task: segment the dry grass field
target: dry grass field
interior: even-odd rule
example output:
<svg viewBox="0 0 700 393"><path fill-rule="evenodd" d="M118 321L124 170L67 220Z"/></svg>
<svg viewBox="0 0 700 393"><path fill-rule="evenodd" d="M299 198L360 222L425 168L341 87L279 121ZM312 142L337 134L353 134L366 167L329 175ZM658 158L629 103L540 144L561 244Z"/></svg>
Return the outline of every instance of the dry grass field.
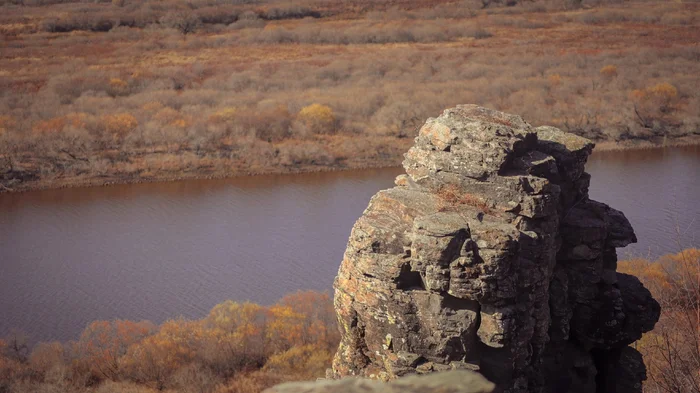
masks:
<svg viewBox="0 0 700 393"><path fill-rule="evenodd" d="M261 173L345 169L399 164L423 120L450 106L470 102L521 115L533 125L550 124L592 139L606 147L695 143L700 137L700 2L635 2L590 4L578 1L509 3L433 0L370 1L310 0L286 3L275 0L118 0L86 3L28 0L20 3L0 0L0 192L37 188Z"/></svg>

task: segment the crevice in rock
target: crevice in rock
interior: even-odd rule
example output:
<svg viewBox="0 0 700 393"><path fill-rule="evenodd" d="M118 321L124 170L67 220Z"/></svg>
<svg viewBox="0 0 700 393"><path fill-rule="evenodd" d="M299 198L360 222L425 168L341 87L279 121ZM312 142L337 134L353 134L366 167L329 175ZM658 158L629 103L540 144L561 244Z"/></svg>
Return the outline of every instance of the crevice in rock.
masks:
<svg viewBox="0 0 700 393"><path fill-rule="evenodd" d="M443 308L454 311L461 310L469 310L474 312L479 313L481 309L479 302L470 299L460 298L451 295L446 293L441 294L443 301ZM478 322L477 327L478 329Z"/></svg>
<svg viewBox="0 0 700 393"><path fill-rule="evenodd" d="M396 280L396 285L397 289L406 291L415 290L426 290L425 284L421 275L420 272L412 271L410 263L405 263L401 268L401 270Z"/></svg>

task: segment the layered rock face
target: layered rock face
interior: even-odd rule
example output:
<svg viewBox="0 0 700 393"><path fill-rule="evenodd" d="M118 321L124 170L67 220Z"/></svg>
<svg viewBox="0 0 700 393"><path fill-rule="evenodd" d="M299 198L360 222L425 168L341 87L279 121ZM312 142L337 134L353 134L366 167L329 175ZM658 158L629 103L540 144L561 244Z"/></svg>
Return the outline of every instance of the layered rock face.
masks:
<svg viewBox="0 0 700 393"><path fill-rule="evenodd" d="M635 277L616 272L616 249L637 241L632 228L622 212L588 198L589 175L583 169L594 145L588 140L550 127L532 127L519 117L475 106L457 106L426 122L404 160L405 174L396 178L396 187L377 193L354 226L335 284L335 305L342 332L341 344L333 362L332 378L353 375L389 380L408 374L458 369L478 370L505 392L640 392L645 373L640 355L628 345L653 328L661 308Z"/></svg>

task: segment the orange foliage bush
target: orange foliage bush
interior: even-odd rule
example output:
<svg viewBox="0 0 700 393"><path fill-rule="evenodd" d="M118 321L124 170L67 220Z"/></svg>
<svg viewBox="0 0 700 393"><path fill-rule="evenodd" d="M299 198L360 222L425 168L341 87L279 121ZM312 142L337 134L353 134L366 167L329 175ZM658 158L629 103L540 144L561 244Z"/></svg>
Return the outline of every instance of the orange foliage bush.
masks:
<svg viewBox="0 0 700 393"><path fill-rule="evenodd" d="M294 347L284 352L271 356L265 365L263 370L283 375L289 376L293 379L306 380L311 380L317 378L321 378L325 376L325 371L332 360L334 352L326 348L315 345L303 345Z"/></svg>
<svg viewBox="0 0 700 393"><path fill-rule="evenodd" d="M81 361L96 375L102 378L117 380L121 377L121 371L120 358L125 355L130 345L137 343L152 333L155 329L154 325L147 321L137 322L125 320L116 320L112 321L95 321L88 325L81 335L76 345L76 349Z"/></svg>
<svg viewBox="0 0 700 393"><path fill-rule="evenodd" d="M226 301L214 307L203 320L170 320L157 327L149 322L135 322L123 320L95 321L88 325L77 341L64 346L59 343L41 343L36 345L27 360L22 335L13 336L14 347L0 339L0 389L10 390L15 385L34 392L32 383L53 381L54 391L84 393L86 385L102 384L96 389L96 393L117 391L134 392L169 389L180 392L257 392L285 380L297 380L322 376L340 339L331 299L328 294L309 291L303 291L286 296L274 305L267 307L252 303L241 303Z"/></svg>
<svg viewBox="0 0 700 393"><path fill-rule="evenodd" d="M559 86L561 83L562 78L561 77L559 74L553 74L548 77L549 84L553 87Z"/></svg>
<svg viewBox="0 0 700 393"><path fill-rule="evenodd" d="M125 374L137 382L152 383L156 389L161 390L165 388L169 380L176 371L194 361L197 355L197 349L201 346L202 334L201 325L196 321L172 320L164 323L157 332L130 346L125 354L119 360L119 364L124 370Z"/></svg>
<svg viewBox="0 0 700 393"><path fill-rule="evenodd" d="M332 133L334 130L334 126L336 119L332 109L326 105L316 104L312 104L301 109L297 116L297 120L298 120L314 133Z"/></svg>
<svg viewBox="0 0 700 393"><path fill-rule="evenodd" d="M44 134L61 133L66 127L83 128L86 126L87 114L83 113L69 113L68 115L52 118L47 120L39 121L34 124L33 131L37 133Z"/></svg>
<svg viewBox="0 0 700 393"><path fill-rule="evenodd" d="M618 75L618 71L616 66L614 65L607 65L603 67L602 67L599 72L601 76L602 76L607 79L611 79L617 76Z"/></svg>
<svg viewBox="0 0 700 393"><path fill-rule="evenodd" d="M233 107L226 107L219 110L210 116L210 120L214 122L228 123L234 121L236 117L237 112L238 112L237 108Z"/></svg>
<svg viewBox="0 0 700 393"><path fill-rule="evenodd" d="M631 96L637 103L651 103L659 106L659 108L662 112L668 110L673 102L678 96L678 92L676 87L668 83L660 83L656 85L645 89L632 90Z"/></svg>
<svg viewBox="0 0 700 393"><path fill-rule="evenodd" d="M59 342L52 342L50 343L40 343L35 346L30 356L29 361L30 366L33 371L39 374L47 374L55 369L63 366L64 360L66 353L64 346Z"/></svg>
<svg viewBox="0 0 700 393"><path fill-rule="evenodd" d="M128 84L124 81L121 79L117 78L114 78L110 79L110 86L116 89L119 89L126 88Z"/></svg>
<svg viewBox="0 0 700 393"><path fill-rule="evenodd" d="M43 120L36 123L33 128L34 132L43 134L48 133L59 132L63 131L63 130L66 125L66 119L63 117L57 117L47 120Z"/></svg>
<svg viewBox="0 0 700 393"><path fill-rule="evenodd" d="M117 113L119 114L106 115L102 117L102 122L106 132L115 139L120 140L133 131L139 124L137 120L133 115L126 113Z"/></svg>
<svg viewBox="0 0 700 393"><path fill-rule="evenodd" d="M630 93L630 97L634 104L635 112L641 125L647 128L655 128L655 122L662 122L664 127L672 120L670 116L677 106L679 102L678 92L677 88L669 83L661 83L644 89L638 89L634 90Z"/></svg>
<svg viewBox="0 0 700 393"><path fill-rule="evenodd" d="M335 348L340 338L338 329L336 327L336 318L332 300L327 293L321 293L313 291L301 291L285 296L277 303L289 308L296 313L304 316L302 323L301 341L292 343L296 346L300 345L311 344L325 348Z"/></svg>
<svg viewBox="0 0 700 393"><path fill-rule="evenodd" d="M261 364L269 351L267 344L266 332L269 315L267 308L253 303L239 303L231 301L226 301L214 307L203 321L204 335L204 344L208 359L220 374L228 376L241 369Z"/></svg>

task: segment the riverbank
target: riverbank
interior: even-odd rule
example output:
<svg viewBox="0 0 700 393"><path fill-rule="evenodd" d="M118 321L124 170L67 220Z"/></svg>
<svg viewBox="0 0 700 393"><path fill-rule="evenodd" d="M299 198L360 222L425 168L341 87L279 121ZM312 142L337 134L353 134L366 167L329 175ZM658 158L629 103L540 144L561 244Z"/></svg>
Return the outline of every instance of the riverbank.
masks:
<svg viewBox="0 0 700 393"><path fill-rule="evenodd" d="M246 175L352 169L398 165L423 120L459 103L473 103L520 115L534 125L548 124L593 140L650 140L652 144L663 144L663 134L672 142L699 130L698 62L700 33L697 4L632 2L622 5L597 2L593 8L570 9L562 3L520 2L513 7L443 0L409 1L378 1L354 3L309 1L304 12L273 0L213 7L204 2L152 7L153 2L82 3L78 13L73 3L36 6L6 5L1 28L7 32L0 70L0 169L2 191ZM179 32L166 22L180 16L178 9L195 22L195 31Z"/></svg>
<svg viewBox="0 0 700 393"><path fill-rule="evenodd" d="M266 167L251 167L239 162L237 167L233 167L235 163L220 163L216 165L204 165L199 168L195 166L183 169L178 172L171 170L164 170L160 172L154 172L153 168L136 169L132 172L124 173L103 174L98 176L85 175L72 177L38 179L25 182L20 182L11 187L6 186L0 183L0 194L10 192L21 192L50 189L109 186L112 185L184 181L189 180L222 179L243 176L310 173L398 167L403 159L403 153L389 157L380 157L358 158L334 163L316 164L283 165ZM700 146L700 136L694 137L685 137L659 143L647 141L602 142L596 143L595 152L607 152L658 149L691 146ZM404 139L400 141L408 144L411 140Z"/></svg>
<svg viewBox="0 0 700 393"><path fill-rule="evenodd" d="M594 152L605 152L618 151L639 150L672 148L692 146L700 146L700 131L696 136L684 137L669 140L661 138L661 141L657 142L642 140L630 140L622 142L597 142L595 148Z"/></svg>

